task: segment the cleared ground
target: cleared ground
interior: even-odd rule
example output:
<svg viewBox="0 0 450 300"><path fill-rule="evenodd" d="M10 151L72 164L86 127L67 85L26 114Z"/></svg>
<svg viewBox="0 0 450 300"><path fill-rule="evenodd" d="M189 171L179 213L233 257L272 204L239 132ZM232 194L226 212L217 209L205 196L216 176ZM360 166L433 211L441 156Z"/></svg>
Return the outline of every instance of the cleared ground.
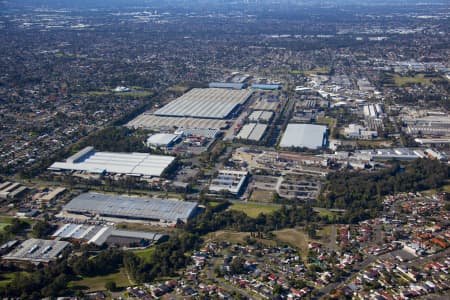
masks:
<svg viewBox="0 0 450 300"><path fill-rule="evenodd" d="M250 236L250 234L249 233L241 232L237 232L225 230L221 230L219 231L213 232L206 235L205 240L206 241L227 241L231 243L244 243L246 237Z"/></svg>
<svg viewBox="0 0 450 300"><path fill-rule="evenodd" d="M250 237L250 233L232 231L224 230L214 232L210 233L205 236L205 241L210 241L221 242L221 241L240 244L245 244L245 238ZM259 242L268 246L276 246L277 242L273 240L264 238L261 239L253 237L254 238Z"/></svg>
<svg viewBox="0 0 450 300"><path fill-rule="evenodd" d="M273 232L276 237L278 241L286 243L293 247L299 249L303 258L306 258L308 251L308 242L316 242L324 244L330 242L331 226L324 226L324 227L316 231L317 238L313 239L309 238L305 231L299 228L293 228L285 229Z"/></svg>
<svg viewBox="0 0 450 300"><path fill-rule="evenodd" d="M250 200L251 201L261 202L265 202L269 203L272 202L274 194L272 191L262 190L254 190L251 195Z"/></svg>
<svg viewBox="0 0 450 300"><path fill-rule="evenodd" d="M266 214L270 214L278 210L280 208L277 206L271 205L267 205L251 203L234 203L227 209L232 210L244 212L248 217L255 218L260 214L262 213Z"/></svg>
<svg viewBox="0 0 450 300"><path fill-rule="evenodd" d="M277 239L278 240L287 244L300 250L301 256L304 258L306 258L308 251L308 245L309 239L307 235L303 230L297 229L282 229L284 230L274 231L274 233Z"/></svg>
<svg viewBox="0 0 450 300"><path fill-rule="evenodd" d="M69 287L82 290L89 291L98 291L105 290L105 283L109 281L114 281L118 288L123 288L134 284L129 280L124 270L120 268L120 271L116 273L110 274L105 276L87 277L80 279L82 280L72 281L69 283Z"/></svg>

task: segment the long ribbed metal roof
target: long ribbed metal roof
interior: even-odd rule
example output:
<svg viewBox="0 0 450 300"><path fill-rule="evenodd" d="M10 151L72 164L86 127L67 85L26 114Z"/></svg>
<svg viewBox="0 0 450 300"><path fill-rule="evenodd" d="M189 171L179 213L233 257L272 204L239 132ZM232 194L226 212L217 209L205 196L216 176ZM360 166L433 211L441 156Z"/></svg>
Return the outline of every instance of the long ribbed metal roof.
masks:
<svg viewBox="0 0 450 300"><path fill-rule="evenodd" d="M156 199L140 197L133 197L121 195L109 195L97 193L84 193L71 200L64 208L65 211L71 212L97 214L102 216L122 218L130 218L146 220L165 220L173 222L180 220L185 221L191 217L196 209L197 203L191 202L171 200Z"/></svg>
<svg viewBox="0 0 450 300"><path fill-rule="evenodd" d="M75 162L57 162L51 165L49 169L54 170L67 170L86 171L92 173L101 173L105 172L149 176L160 176L163 171L170 165L175 158L171 156L153 155L146 153L124 153L102 152L96 152L91 149L91 155ZM84 151L83 149L80 153Z"/></svg>
<svg viewBox="0 0 450 300"><path fill-rule="evenodd" d="M245 103L252 94L252 91L246 90L237 90L213 88L203 89L195 88L156 111L154 114L160 116L196 117L199 118L211 118L222 119L227 118L236 107Z"/></svg>

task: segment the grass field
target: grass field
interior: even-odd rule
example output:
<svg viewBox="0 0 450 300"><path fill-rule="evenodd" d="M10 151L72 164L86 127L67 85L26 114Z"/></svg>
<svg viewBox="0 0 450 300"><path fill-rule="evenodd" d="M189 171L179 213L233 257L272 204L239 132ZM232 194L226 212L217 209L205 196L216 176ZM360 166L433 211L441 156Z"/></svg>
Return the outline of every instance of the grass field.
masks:
<svg viewBox="0 0 450 300"><path fill-rule="evenodd" d="M424 76L424 74L418 74L413 77L409 76L402 76L398 74L394 74L394 81L397 86L402 86L416 84L427 85L431 85L432 83L431 79Z"/></svg>
<svg viewBox="0 0 450 300"><path fill-rule="evenodd" d="M82 280L73 281L69 282L69 287L76 289L88 291L98 291L105 290L105 283L109 281L114 281L118 288L123 288L134 284L129 280L124 270L120 268L120 271L116 273L110 274L105 276L87 277L80 279Z"/></svg>
<svg viewBox="0 0 450 300"><path fill-rule="evenodd" d="M155 251L155 248L153 247L150 248L142 250L137 250L132 252L137 256L141 258L147 262L150 262L150 258Z"/></svg>
<svg viewBox="0 0 450 300"><path fill-rule="evenodd" d="M234 203L227 209L232 210L244 212L247 216L254 218L256 218L259 214L263 213L266 214L270 214L278 210L280 208L279 207L272 205L267 205L251 203Z"/></svg>
<svg viewBox="0 0 450 300"><path fill-rule="evenodd" d="M318 212L318 214L322 217L327 216L331 218L332 217L335 215L336 215L336 213L324 208L314 208L314 210Z"/></svg>
<svg viewBox="0 0 450 300"><path fill-rule="evenodd" d="M254 190L251 195L250 200L250 201L265 202L269 203L272 202L274 193L272 191L258 190Z"/></svg>

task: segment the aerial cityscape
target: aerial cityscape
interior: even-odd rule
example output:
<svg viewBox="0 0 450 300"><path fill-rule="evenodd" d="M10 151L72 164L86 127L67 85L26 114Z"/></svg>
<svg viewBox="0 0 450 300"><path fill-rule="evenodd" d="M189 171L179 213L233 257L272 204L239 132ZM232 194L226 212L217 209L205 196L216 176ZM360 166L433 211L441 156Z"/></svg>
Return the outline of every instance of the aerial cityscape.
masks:
<svg viewBox="0 0 450 300"><path fill-rule="evenodd" d="M0 0L0 299L379 299L450 299L450 4L443 0L326 0L322 1L304 0Z"/></svg>

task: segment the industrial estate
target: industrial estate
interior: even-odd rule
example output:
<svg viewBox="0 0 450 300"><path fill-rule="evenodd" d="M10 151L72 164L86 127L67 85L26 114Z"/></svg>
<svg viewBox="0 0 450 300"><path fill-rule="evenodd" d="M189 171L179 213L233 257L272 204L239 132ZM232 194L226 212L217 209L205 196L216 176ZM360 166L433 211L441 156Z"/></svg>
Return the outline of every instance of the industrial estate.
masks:
<svg viewBox="0 0 450 300"><path fill-rule="evenodd" d="M43 4L38 1L0 1L0 128L0 299L290 299L447 299L450 292L450 118L449 5L441 1L339 1L266 0L250 1L179 0L51 1Z"/></svg>

